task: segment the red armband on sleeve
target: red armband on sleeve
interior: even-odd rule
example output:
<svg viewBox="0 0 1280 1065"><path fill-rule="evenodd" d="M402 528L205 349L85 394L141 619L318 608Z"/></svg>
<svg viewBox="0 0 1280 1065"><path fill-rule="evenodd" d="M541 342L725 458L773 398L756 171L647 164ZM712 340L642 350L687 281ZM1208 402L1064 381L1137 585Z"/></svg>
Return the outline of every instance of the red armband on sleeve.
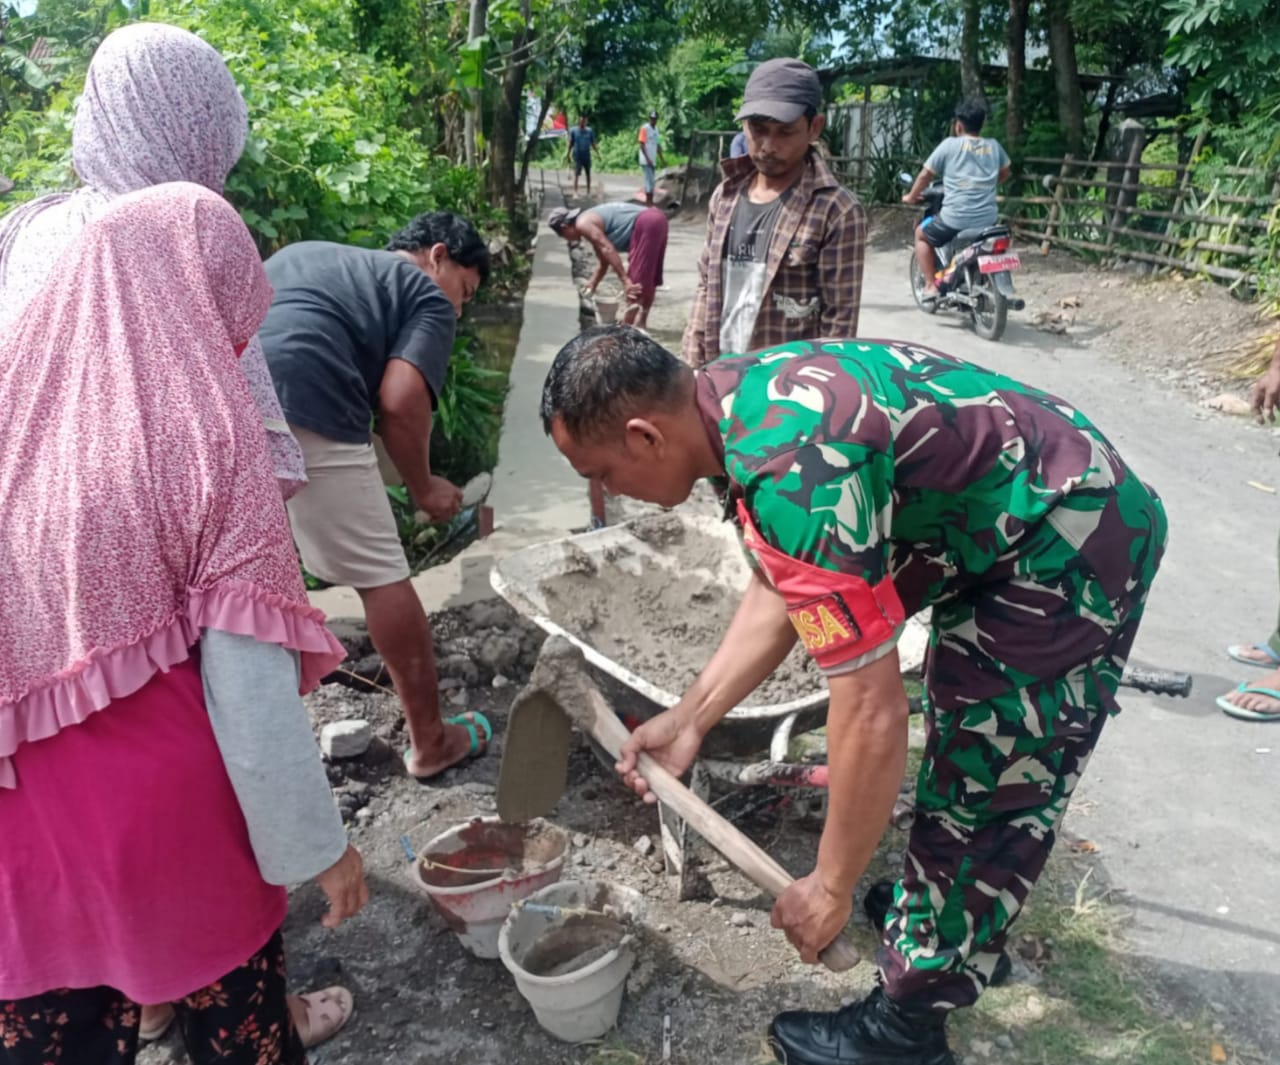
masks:
<svg viewBox="0 0 1280 1065"><path fill-rule="evenodd" d="M859 576L829 570L792 558L766 543L751 520L744 504L740 500L738 508L745 543L785 602L790 619L809 654L824 670L852 660L893 639L906 616L892 580L886 577L874 586Z"/></svg>

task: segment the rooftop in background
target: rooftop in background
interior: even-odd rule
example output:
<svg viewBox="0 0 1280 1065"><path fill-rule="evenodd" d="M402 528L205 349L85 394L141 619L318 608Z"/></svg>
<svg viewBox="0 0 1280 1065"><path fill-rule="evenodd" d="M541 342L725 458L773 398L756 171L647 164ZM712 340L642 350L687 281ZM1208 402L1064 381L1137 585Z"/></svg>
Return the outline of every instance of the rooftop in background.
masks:
<svg viewBox="0 0 1280 1065"><path fill-rule="evenodd" d="M874 85L903 85L912 83L940 68L959 66L959 58L928 55L906 56L835 64L819 71L819 75L827 89L839 81L852 81ZM1083 87L1090 90L1101 88L1109 82L1122 83L1126 80L1123 76L1081 72L1079 76ZM1007 66L999 64L983 64L981 69L983 78L991 82L1003 82L1007 74ZM1028 66L1028 76L1050 73L1039 68Z"/></svg>

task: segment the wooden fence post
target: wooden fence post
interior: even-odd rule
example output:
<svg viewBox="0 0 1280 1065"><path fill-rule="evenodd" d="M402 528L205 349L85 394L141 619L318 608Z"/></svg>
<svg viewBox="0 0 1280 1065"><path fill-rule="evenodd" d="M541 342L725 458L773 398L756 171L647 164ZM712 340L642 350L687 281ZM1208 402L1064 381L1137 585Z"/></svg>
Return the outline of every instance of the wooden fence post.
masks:
<svg viewBox="0 0 1280 1065"><path fill-rule="evenodd" d="M1169 212L1175 216L1180 213L1184 204L1187 192L1191 184L1191 169L1196 158L1202 149L1206 138L1206 131L1202 129L1198 134L1194 142L1188 162L1181 170L1179 177L1176 195ZM1180 220L1176 218L1170 218L1165 228L1165 236L1172 238Z"/></svg>
<svg viewBox="0 0 1280 1065"><path fill-rule="evenodd" d="M1137 205L1137 194L1136 190L1131 193L1127 186L1141 183L1140 161L1145 145L1144 133L1140 127L1129 131L1133 134L1126 162L1120 188L1113 203L1111 217L1105 242L1105 246L1108 250L1112 248L1118 235L1118 231L1124 227L1129 207L1128 199L1132 194L1132 204Z"/></svg>
<svg viewBox="0 0 1280 1065"><path fill-rule="evenodd" d="M1054 201L1051 206L1046 228L1040 249L1042 255L1047 255L1050 249L1052 241L1056 234L1057 227L1065 195L1066 186L1065 179L1069 173L1075 157L1071 154L1067 154L1062 161L1057 182L1054 188Z"/></svg>

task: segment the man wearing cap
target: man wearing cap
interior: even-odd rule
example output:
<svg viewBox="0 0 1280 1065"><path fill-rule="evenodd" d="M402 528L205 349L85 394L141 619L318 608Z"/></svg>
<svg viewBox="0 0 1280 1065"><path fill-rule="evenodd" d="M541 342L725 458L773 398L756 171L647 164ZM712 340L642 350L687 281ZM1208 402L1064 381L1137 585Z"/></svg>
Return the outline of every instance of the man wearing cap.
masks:
<svg viewBox="0 0 1280 1065"><path fill-rule="evenodd" d="M700 279L681 348L684 360L697 368L726 352L746 352L790 341L826 336L856 337L865 249L866 215L854 194L842 187L815 147L825 125L821 84L814 69L797 59L781 58L763 63L751 74L737 118L744 123L748 154L722 162L725 179L711 196L707 239L699 265Z"/></svg>
<svg viewBox="0 0 1280 1065"><path fill-rule="evenodd" d="M548 222L553 231L571 243L584 238L591 245L598 259L598 266L585 289L586 295L593 295L611 267L619 277L628 306L622 321L645 329L657 289L663 282L663 268L668 235L668 220L661 210L632 201L617 201L598 205L588 209L559 207L551 211ZM625 267L620 252L628 253Z"/></svg>
<svg viewBox="0 0 1280 1065"><path fill-rule="evenodd" d="M659 131L657 127L658 115L656 111L650 111L648 122L640 128L638 135L639 153L639 162L644 176L646 204L652 207L656 180L656 167L660 165L665 166L665 158L662 152Z"/></svg>

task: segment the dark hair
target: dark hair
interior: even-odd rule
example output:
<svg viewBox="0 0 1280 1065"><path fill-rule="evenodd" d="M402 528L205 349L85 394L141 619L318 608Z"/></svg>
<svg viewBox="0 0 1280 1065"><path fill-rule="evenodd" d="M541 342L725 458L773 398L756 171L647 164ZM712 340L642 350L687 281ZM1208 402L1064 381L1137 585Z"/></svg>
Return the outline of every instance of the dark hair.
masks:
<svg viewBox="0 0 1280 1065"><path fill-rule="evenodd" d="M680 402L692 388L692 370L669 351L643 333L624 325L590 327L566 344L556 356L543 386L540 411L545 432L550 433L553 420L559 417L574 440L601 439L619 422L648 407L671 408Z"/></svg>
<svg viewBox="0 0 1280 1065"><path fill-rule="evenodd" d="M985 103L979 100L965 100L956 105L952 116L960 122L965 131L975 135L981 132L987 116L987 109Z"/></svg>
<svg viewBox="0 0 1280 1065"><path fill-rule="evenodd" d="M490 255L487 245L471 222L457 214L447 211L429 211L419 215L392 236L386 244L386 251L406 250L414 252L444 243L451 259L460 266L467 268L476 267L482 284L490 274Z"/></svg>

